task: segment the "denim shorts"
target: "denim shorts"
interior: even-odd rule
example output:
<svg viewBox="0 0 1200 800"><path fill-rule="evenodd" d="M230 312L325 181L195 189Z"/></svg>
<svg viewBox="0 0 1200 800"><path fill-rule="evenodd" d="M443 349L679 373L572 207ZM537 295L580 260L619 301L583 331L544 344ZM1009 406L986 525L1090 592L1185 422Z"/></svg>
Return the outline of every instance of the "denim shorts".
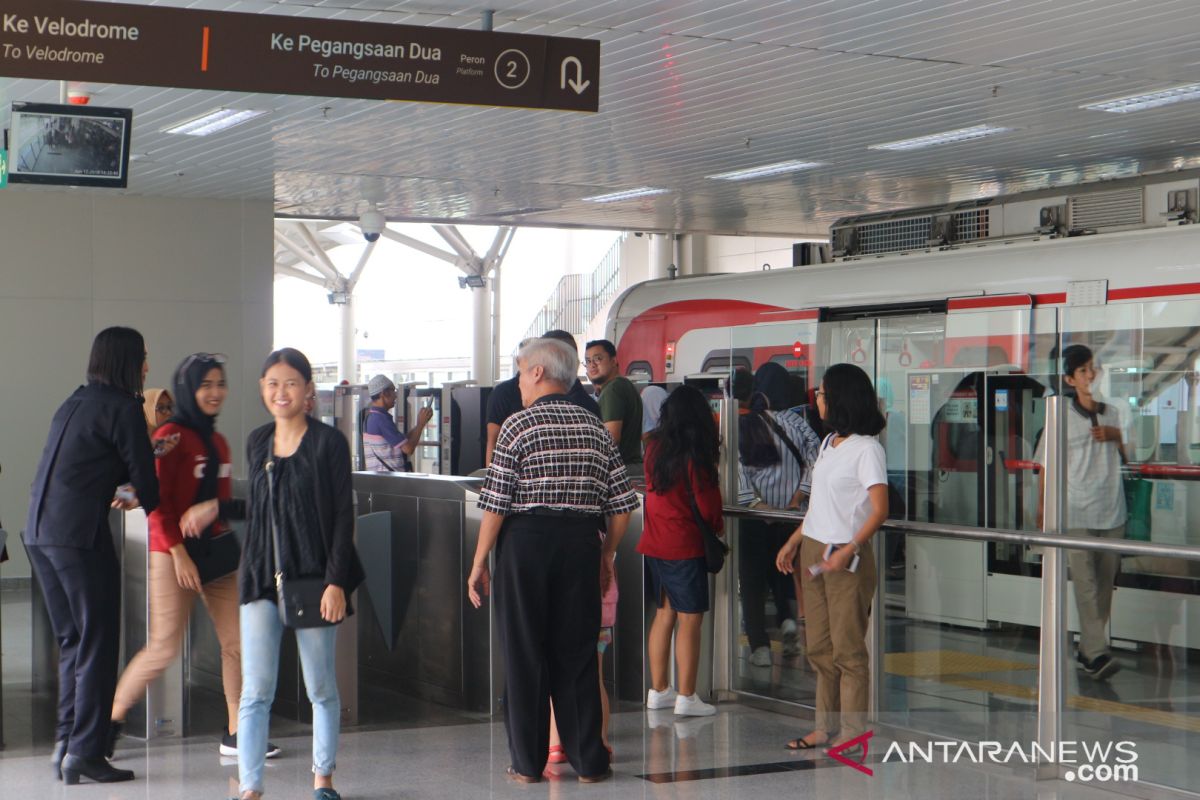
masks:
<svg viewBox="0 0 1200 800"><path fill-rule="evenodd" d="M646 567L646 580L648 596L657 607L662 607L662 597L664 592L674 610L686 613L703 613L709 611L709 578L704 557L676 560L660 559L644 555Z"/></svg>

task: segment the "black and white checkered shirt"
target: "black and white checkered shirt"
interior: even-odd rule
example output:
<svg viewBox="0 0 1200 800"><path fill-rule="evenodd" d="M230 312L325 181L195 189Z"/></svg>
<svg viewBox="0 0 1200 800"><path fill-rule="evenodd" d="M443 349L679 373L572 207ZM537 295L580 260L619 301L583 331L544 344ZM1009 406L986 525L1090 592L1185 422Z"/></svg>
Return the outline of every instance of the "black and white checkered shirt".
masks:
<svg viewBox="0 0 1200 800"><path fill-rule="evenodd" d="M638 507L638 501L627 476L626 469L611 435L596 416L568 401L561 395L550 395L507 418L501 427L478 503L479 509L505 516L547 509L584 515L609 516L632 511Z"/></svg>

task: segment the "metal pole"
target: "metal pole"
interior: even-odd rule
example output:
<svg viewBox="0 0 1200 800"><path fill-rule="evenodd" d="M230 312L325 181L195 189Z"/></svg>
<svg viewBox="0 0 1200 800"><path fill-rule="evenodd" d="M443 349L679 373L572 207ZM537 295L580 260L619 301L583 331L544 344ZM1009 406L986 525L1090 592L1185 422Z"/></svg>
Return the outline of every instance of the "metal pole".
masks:
<svg viewBox="0 0 1200 800"><path fill-rule="evenodd" d="M485 282L485 286L480 288L472 288L474 337L472 361L472 379L480 386L489 386L493 384L492 365L493 361L492 344L492 324L491 289L489 283Z"/></svg>
<svg viewBox="0 0 1200 800"><path fill-rule="evenodd" d="M1055 742L1061 741L1063 725L1062 715L1065 699L1064 653L1066 649L1066 621L1065 590L1067 579L1065 552L1058 547L1048 547L1042 555L1041 629L1039 652L1039 666L1037 714L1037 734L1039 743L1046 752L1054 753ZM1064 468L1062 448L1063 398L1055 395L1047 400L1043 441L1045 446L1044 471L1044 501L1043 534L1061 534L1063 527L1063 508ZM1037 779L1058 779L1060 770L1056 763L1039 763L1037 770Z"/></svg>
<svg viewBox="0 0 1200 800"><path fill-rule="evenodd" d="M500 355L499 346L501 331L501 264L498 260L494 265L491 280L492 308L491 321L492 381L493 385L500 374Z"/></svg>
<svg viewBox="0 0 1200 800"><path fill-rule="evenodd" d="M69 101L69 85L67 81L59 81L59 104L67 104Z"/></svg>
<svg viewBox="0 0 1200 800"><path fill-rule="evenodd" d="M725 568L715 578L711 618L712 625L711 683L713 695L717 697L732 690L733 679L732 668L737 617L733 607L736 598L735 583L732 575L736 573L736 556L738 525L736 518L725 517L725 540L733 547L727 559ZM733 397L729 378L721 381L723 394L720 406L722 453L719 478L723 497L729 501L736 502L738 491L738 402Z"/></svg>
<svg viewBox="0 0 1200 800"><path fill-rule="evenodd" d="M357 383L355 336L354 298L352 293L346 292L346 302L341 305L341 341L339 371L340 378L347 380L351 383Z"/></svg>

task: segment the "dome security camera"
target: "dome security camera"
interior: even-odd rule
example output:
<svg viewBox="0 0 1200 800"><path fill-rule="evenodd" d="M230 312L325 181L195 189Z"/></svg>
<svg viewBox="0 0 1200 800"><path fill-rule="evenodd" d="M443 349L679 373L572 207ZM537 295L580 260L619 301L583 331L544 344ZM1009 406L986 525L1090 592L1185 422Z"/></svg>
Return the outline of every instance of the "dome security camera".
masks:
<svg viewBox="0 0 1200 800"><path fill-rule="evenodd" d="M365 240L369 243L373 243L378 241L388 222L385 217L374 205L360 216L359 223L360 228Z"/></svg>

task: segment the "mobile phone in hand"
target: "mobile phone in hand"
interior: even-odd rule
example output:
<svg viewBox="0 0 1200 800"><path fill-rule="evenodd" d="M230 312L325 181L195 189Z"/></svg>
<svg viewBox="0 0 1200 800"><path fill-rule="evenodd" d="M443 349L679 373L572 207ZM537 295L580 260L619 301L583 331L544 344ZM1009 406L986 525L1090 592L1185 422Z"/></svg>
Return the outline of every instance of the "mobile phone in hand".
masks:
<svg viewBox="0 0 1200 800"><path fill-rule="evenodd" d="M824 552L823 559L827 562L836 551L847 545L840 545L828 544ZM860 563L860 558L859 554L855 554L846 568L846 571L853 573L857 571Z"/></svg>

